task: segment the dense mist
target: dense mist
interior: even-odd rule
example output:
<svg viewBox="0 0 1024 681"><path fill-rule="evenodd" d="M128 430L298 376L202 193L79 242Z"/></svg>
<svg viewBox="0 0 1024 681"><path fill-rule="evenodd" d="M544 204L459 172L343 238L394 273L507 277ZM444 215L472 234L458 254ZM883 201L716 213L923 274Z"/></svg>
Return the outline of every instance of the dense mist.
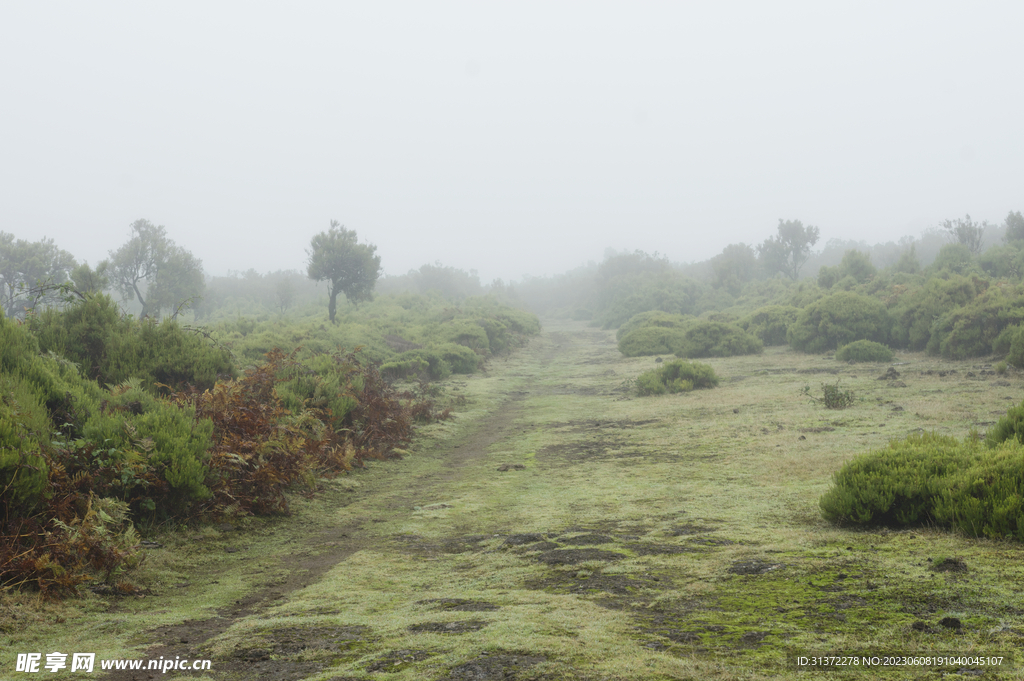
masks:
<svg viewBox="0 0 1024 681"><path fill-rule="evenodd" d="M606 248L662 254L682 264L709 260L730 243L760 244L782 218L820 227L823 238L879 244L913 236L962 214L996 224L1022 204L1024 141L1018 122L1024 71L1016 29L1024 18L1019 3L1000 2L976 6L864 3L840 6L804 2L713 4L520 3L503 7L470 3L365 5L316 2L299 6L106 3L102 6L7 4L0 11L0 69L3 81L0 229L30 242L45 237L93 265L126 240L131 223L149 219L201 260L208 275L304 269L309 239L336 220L378 247L385 274L400 276L431 262L478 274L482 282L553 275L602 258Z"/></svg>

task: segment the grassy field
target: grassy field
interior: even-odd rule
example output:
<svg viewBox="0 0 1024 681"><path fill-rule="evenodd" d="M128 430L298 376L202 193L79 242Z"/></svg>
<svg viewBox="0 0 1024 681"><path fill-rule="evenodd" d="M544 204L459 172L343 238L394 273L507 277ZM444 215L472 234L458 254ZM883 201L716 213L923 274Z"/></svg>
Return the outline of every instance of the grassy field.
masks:
<svg viewBox="0 0 1024 681"><path fill-rule="evenodd" d="M165 679L349 680L878 678L1022 678L1024 547L1016 543L964 538L939 529L856 531L831 527L821 519L817 504L834 471L853 456L920 429L964 437L972 427L983 431L1023 396L1020 374L997 375L985 362L949 362L919 354L897 355L895 366L838 363L834 359L770 347L762 356L708 360L723 381L717 389L660 397L635 398L629 384L638 374L656 366L653 358L622 358L612 333L569 322L548 322L542 335L509 359L493 360L485 374L449 381L446 388L467 398L456 420L424 428L409 455L327 483L312 499L297 498L293 517L271 521L247 520L163 537L149 553L143 576L147 597L123 599L94 595L64 604L37 604L30 595L5 595L0 603L1 676L12 678L16 652L95 651L100 658L212 658L212 673L160 674ZM929 671L923 667L796 672L796 655L1004 655L1015 660L998 671L968 664ZM820 397L822 383L836 383L856 394L853 407L830 411L802 393Z"/></svg>

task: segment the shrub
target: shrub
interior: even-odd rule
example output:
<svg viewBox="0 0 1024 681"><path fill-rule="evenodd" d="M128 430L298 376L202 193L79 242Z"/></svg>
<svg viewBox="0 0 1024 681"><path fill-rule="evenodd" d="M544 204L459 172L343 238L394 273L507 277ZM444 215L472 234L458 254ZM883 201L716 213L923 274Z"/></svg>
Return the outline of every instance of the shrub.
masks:
<svg viewBox="0 0 1024 681"><path fill-rule="evenodd" d="M481 358L476 352L464 346L452 343L448 343L432 348L450 366L453 373L462 374L471 374L475 372L479 366Z"/></svg>
<svg viewBox="0 0 1024 681"><path fill-rule="evenodd" d="M636 386L638 395L643 396L670 393L688 392L697 389L704 389L717 387L719 380L712 367L702 363L689 362L682 360L674 360L665 363L657 369L642 374L636 378Z"/></svg>
<svg viewBox="0 0 1024 681"><path fill-rule="evenodd" d="M674 329L684 328L692 317L655 310L636 314L618 328L616 335L617 341L621 341L627 334L637 329L645 327L676 328Z"/></svg>
<svg viewBox="0 0 1024 681"><path fill-rule="evenodd" d="M946 312L933 323L931 336L926 349L931 354L941 354L944 358L963 359L991 354L998 339L1006 328L1024 322L1024 297L1016 291L1004 291L993 286L962 307Z"/></svg>
<svg viewBox="0 0 1024 681"><path fill-rule="evenodd" d="M983 290L984 282L957 275L949 275L945 278L931 277L926 283L900 295L892 310L893 323L891 335L891 342L894 347L907 348L914 351L920 351L926 348L931 338L933 323L938 317L952 309L965 305L975 298Z"/></svg>
<svg viewBox="0 0 1024 681"><path fill-rule="evenodd" d="M1021 404L1011 407L988 432L985 439L990 448L1008 440L1015 440L1024 444L1024 401Z"/></svg>
<svg viewBox="0 0 1024 681"><path fill-rule="evenodd" d="M128 470L137 464L141 473L133 478L134 484L123 489L123 498L127 501L140 494L140 488L146 488L143 496L154 501L152 508L160 517L186 516L194 503L210 497L210 491L206 484L208 451L213 433L213 424L207 419L197 417L195 407L189 404L177 404L155 397L143 388L140 381L129 381L112 389L105 408L88 420L84 430L85 439L101 447L113 464Z"/></svg>
<svg viewBox="0 0 1024 681"><path fill-rule="evenodd" d="M197 332L187 330L175 321L136 320L121 315L116 303L107 295L90 295L84 300L63 310L51 308L30 320L31 327L38 340L42 352L54 352L79 365L86 376L106 385L117 385L131 378L141 378L149 390L155 391L157 382L177 389L189 384L204 389L212 388L219 375L233 376L235 371L229 350L212 343Z"/></svg>
<svg viewBox="0 0 1024 681"><path fill-rule="evenodd" d="M859 340L841 347L837 352L835 356L836 360L850 362L891 362L893 358L893 353L888 347L882 344L867 340Z"/></svg>
<svg viewBox="0 0 1024 681"><path fill-rule="evenodd" d="M955 527L973 536L993 538L1013 538L1024 541L1024 447L1018 440L1003 443L963 468L948 475L943 482L944 492L934 500L934 518L938 523Z"/></svg>
<svg viewBox="0 0 1024 681"><path fill-rule="evenodd" d="M684 338L684 330L679 328L669 328L657 326L647 326L637 328L623 336L617 345L623 356L630 357L669 354L674 354L678 348L683 346Z"/></svg>
<svg viewBox="0 0 1024 681"><path fill-rule="evenodd" d="M420 366L426 365L425 374L425 378L432 380L443 380L452 374L452 368L442 355L432 348L423 348L402 353L396 357L397 361L410 361L416 363Z"/></svg>
<svg viewBox="0 0 1024 681"><path fill-rule="evenodd" d="M881 343L886 342L891 321L883 303L873 298L848 292L839 292L816 301L802 310L795 323L788 328L787 338L790 346L799 351L813 353L835 350L840 346L857 340L866 339Z"/></svg>
<svg viewBox="0 0 1024 681"><path fill-rule="evenodd" d="M815 402L819 402L829 409L842 409L853 405L854 401L854 395L852 391L842 389L838 381L834 384L822 384L822 391L823 397L819 399L810 394L810 386L804 386L801 392Z"/></svg>
<svg viewBox="0 0 1024 681"><path fill-rule="evenodd" d="M761 340L763 344L768 346L785 345L787 341L787 331L790 325L795 322L800 311L799 308L789 305L772 305L759 308L738 323L743 329Z"/></svg>
<svg viewBox="0 0 1024 681"><path fill-rule="evenodd" d="M682 344L676 348L675 354L680 357L693 358L734 356L739 355L759 354L764 350L761 341L734 324L719 322L695 322L684 329Z"/></svg>
<svg viewBox="0 0 1024 681"><path fill-rule="evenodd" d="M833 475L833 485L822 497L819 503L823 516L831 522L838 524L871 525L909 525L936 521L935 502L947 488L946 479L951 473L965 469L982 453L978 443L969 439L963 442L949 436L921 433L890 442L885 448L856 457Z"/></svg>

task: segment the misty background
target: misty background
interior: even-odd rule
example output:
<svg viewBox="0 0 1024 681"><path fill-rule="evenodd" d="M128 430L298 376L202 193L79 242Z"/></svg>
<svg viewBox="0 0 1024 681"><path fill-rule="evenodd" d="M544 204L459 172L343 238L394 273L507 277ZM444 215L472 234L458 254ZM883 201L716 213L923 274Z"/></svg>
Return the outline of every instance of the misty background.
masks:
<svg viewBox="0 0 1024 681"><path fill-rule="evenodd" d="M1024 206L1024 149L1020 3L620 3L582 2L458 3L74 3L5 3L0 8L0 229L27 241L51 237L57 246L95 264L128 239L130 223L143 218L166 227L168 236L201 259L206 272L304 270L309 239L335 219L378 248L385 274L400 275L430 262L478 273L482 281L553 275L604 257L607 250L656 252L679 264L706 261L731 243L759 244L774 233L780 218L820 227L819 252L831 238L872 244L898 241L965 214L996 224Z"/></svg>

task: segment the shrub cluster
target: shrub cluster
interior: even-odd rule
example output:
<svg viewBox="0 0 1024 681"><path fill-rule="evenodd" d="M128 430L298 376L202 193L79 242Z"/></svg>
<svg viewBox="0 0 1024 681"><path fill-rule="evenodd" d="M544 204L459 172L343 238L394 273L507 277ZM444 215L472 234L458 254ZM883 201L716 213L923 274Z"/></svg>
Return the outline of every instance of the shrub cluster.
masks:
<svg viewBox="0 0 1024 681"><path fill-rule="evenodd" d="M697 389L704 389L717 387L719 380L712 367L706 364L679 360L672 360L663 364L660 368L644 373L637 377L635 384L638 395L643 396L671 393L687 392Z"/></svg>
<svg viewBox="0 0 1024 681"><path fill-rule="evenodd" d="M787 330L797 319L800 309L791 305L771 305L759 308L739 322L740 326L749 333L760 339L764 345L770 346L785 345L787 341Z"/></svg>
<svg viewBox="0 0 1024 681"><path fill-rule="evenodd" d="M104 385L117 385L131 378L141 379L149 390L154 391L158 383L177 389L190 385L205 389L212 388L219 377L229 378L237 375L228 349L212 343L197 330L188 330L173 320L158 321L151 319L138 320L122 314L116 303L108 295L90 294L83 300L64 309L49 308L28 320L42 352L52 352L78 365L85 376Z"/></svg>
<svg viewBox="0 0 1024 681"><path fill-rule="evenodd" d="M961 441L953 437L921 433L891 442L886 448L854 458L833 476L833 486L819 501L824 518L836 524L900 526L934 524L958 529L972 536L1024 540L1024 445L1014 437L985 447L975 435Z"/></svg>
<svg viewBox="0 0 1024 681"><path fill-rule="evenodd" d="M885 343L888 339L891 320L884 304L875 298L844 291L827 296L805 307L800 313L795 323L789 327L787 338L790 346L799 351L813 353L835 350L840 346L862 339Z"/></svg>
<svg viewBox="0 0 1024 681"><path fill-rule="evenodd" d="M3 492L0 532L0 587L33 583L46 597L73 593L81 584L99 579L120 592L132 590L124 575L137 561L138 538L132 522L148 525L170 519L185 521L204 515L287 512L286 488L297 483L313 484L318 475L332 475L359 465L364 458L390 458L412 435L412 423L447 418L451 411L440 408L423 385L419 395L395 390L372 363L354 352L304 355L274 351L238 379L221 380L205 391L198 382L183 381L167 398L153 393L142 379L132 378L106 389L81 374L76 364L53 353L42 353L29 325L12 322L0 315L0 488ZM454 362L478 355L466 347L447 347ZM100 343L104 361L116 366L119 359L109 343Z"/></svg>
<svg viewBox="0 0 1024 681"><path fill-rule="evenodd" d="M722 357L741 355L760 354L763 350L762 342L735 324L715 321L699 321L690 325L684 330L681 344L676 347L675 354L680 357L689 358Z"/></svg>

